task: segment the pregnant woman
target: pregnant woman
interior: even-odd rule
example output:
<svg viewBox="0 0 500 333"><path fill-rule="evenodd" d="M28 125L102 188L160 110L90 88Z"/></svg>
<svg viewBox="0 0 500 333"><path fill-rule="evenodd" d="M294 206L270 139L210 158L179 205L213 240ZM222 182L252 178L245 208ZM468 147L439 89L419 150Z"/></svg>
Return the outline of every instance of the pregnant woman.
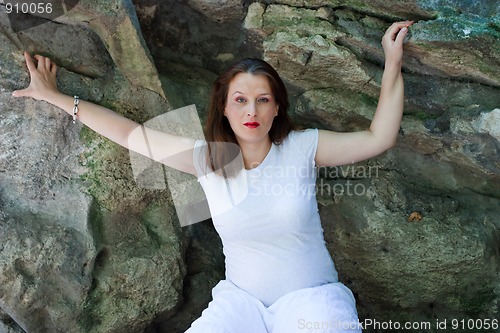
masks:
<svg viewBox="0 0 500 333"><path fill-rule="evenodd" d="M265 60L243 59L218 77L213 87L205 131L205 141L182 137L146 128L105 108L59 92L56 83L56 65L48 58L36 55L34 61L27 52L25 56L32 83L25 89L13 92L14 97L30 97L56 105L95 131L127 148L150 157L169 166L196 176L205 191L215 227L222 240L226 263L226 277L212 290L213 300L187 332L192 333L230 333L359 332L355 300L350 290L338 281L334 264L325 245L314 189L317 167L349 164L373 157L395 145L403 110L403 80L401 72L404 38L412 21L392 23L381 40L385 55L385 66L378 105L370 128L361 132L343 133L312 129L296 132L287 113L288 103L286 88L276 71ZM238 145L242 163L234 163L226 148L228 144Z"/></svg>

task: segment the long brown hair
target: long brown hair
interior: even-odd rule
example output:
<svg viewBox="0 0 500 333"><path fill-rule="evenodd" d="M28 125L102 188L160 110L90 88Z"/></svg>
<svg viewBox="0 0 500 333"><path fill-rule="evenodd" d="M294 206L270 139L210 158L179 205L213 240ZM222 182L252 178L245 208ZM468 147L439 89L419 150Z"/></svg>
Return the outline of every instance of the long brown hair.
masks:
<svg viewBox="0 0 500 333"><path fill-rule="evenodd" d="M231 143L238 145L236 137L230 125L228 120L224 115L224 110L226 106L229 87L230 83L237 74L242 73L247 73L255 75L263 75L267 77L275 100L278 105L278 114L275 118L269 132L270 139L274 144L278 145L282 143L294 126L287 112L289 107L288 94L285 85L276 70L269 64L261 59L248 58L239 61L231 66L217 78L213 85L209 104L207 121L205 127L205 137L208 143L207 160L211 171L221 170L225 177L234 176L236 173L224 171L224 167L234 160L235 154L230 152L227 143Z"/></svg>

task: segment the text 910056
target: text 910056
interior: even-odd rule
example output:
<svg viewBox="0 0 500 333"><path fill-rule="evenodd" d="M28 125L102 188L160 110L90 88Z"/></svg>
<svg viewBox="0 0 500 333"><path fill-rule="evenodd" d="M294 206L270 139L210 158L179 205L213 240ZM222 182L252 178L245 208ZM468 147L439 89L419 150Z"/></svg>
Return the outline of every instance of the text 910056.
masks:
<svg viewBox="0 0 500 333"><path fill-rule="evenodd" d="M0 10L5 10L9 20L11 28L14 32L18 32L36 27L37 26L51 22L70 11L80 0L49 1L51 0L28 1L26 0L0 0Z"/></svg>
<svg viewBox="0 0 500 333"><path fill-rule="evenodd" d="M18 14L50 14L54 11L51 3L37 2L6 2L5 7L7 14L15 13Z"/></svg>

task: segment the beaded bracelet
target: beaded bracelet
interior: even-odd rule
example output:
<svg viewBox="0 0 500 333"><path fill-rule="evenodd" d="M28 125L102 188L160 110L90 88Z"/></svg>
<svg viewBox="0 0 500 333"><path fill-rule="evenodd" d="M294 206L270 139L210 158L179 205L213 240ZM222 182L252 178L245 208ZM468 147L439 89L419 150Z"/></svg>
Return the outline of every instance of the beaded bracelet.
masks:
<svg viewBox="0 0 500 333"><path fill-rule="evenodd" d="M73 116L73 123L75 123L77 118L77 114L79 110L78 108L79 102L79 97L75 95L74 98Z"/></svg>

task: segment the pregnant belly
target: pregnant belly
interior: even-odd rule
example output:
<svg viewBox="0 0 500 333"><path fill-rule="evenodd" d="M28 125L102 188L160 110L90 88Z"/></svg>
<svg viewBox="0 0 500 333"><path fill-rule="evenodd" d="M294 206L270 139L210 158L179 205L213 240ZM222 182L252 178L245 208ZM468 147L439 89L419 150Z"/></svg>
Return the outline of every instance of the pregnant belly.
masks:
<svg viewBox="0 0 500 333"><path fill-rule="evenodd" d="M310 246L305 249L284 249L266 244L260 244L260 246L235 246L225 247L226 263L226 278L239 287L263 302L264 306L269 306L282 296L292 291L300 289L318 286L327 283L338 282L337 273L330 255L324 245Z"/></svg>

